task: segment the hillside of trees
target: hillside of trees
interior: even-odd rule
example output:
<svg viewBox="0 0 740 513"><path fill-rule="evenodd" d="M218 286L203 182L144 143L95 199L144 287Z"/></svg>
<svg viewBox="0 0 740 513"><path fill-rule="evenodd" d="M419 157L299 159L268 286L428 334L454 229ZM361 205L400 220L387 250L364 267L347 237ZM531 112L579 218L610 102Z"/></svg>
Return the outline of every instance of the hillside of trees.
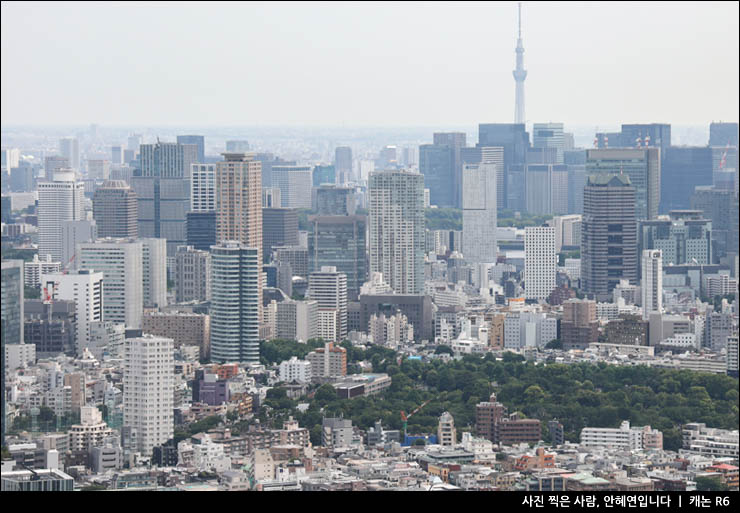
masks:
<svg viewBox="0 0 740 513"><path fill-rule="evenodd" d="M278 427L289 414L312 431L312 442L319 442L322 417L343 415L365 430L380 419L386 429L402 429L400 411L410 412L427 400L432 401L408 421L408 433L435 433L440 414L447 410L453 415L458 432L467 431L475 432L475 407L478 402L487 400L493 391L511 413L519 411L523 417L541 419L544 440L550 440L546 422L556 417L564 426L566 440L576 442L583 427L617 427L623 419L635 426L649 425L664 432L664 449L677 450L681 445L680 424L702 421L712 428L736 429L740 418L738 414L738 380L724 375L651 368L643 366L613 366L604 364L560 364L536 365L508 352L500 362L489 353L484 357L470 355L453 362L404 360L399 365L396 354L391 350L374 346L364 351L348 346L348 365L365 359L372 363L374 372L387 372L394 380L390 388L378 396L341 400L336 398L330 385L320 387L312 399L290 400L280 391L272 392L265 404L274 408L269 416L261 413L260 420ZM300 402L309 402L309 409L303 414L294 408ZM270 354L272 342L265 342L263 352ZM289 346L284 341L281 347L285 350Z"/></svg>

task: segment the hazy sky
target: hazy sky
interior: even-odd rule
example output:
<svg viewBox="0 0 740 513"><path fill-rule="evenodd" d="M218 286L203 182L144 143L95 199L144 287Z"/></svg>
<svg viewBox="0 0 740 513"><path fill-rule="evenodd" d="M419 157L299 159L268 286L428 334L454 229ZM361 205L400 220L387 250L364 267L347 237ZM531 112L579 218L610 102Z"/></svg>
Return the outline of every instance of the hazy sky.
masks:
<svg viewBox="0 0 740 513"><path fill-rule="evenodd" d="M2 53L1 124L256 125L260 124L380 126L471 125L481 122L513 122L516 30L516 3L210 3L28 3L3 1L1 29ZM562 121L568 124L617 125L622 122L662 122L705 125L713 120L738 121L738 3L559 3L524 2L523 15L526 78L526 117L528 122Z"/></svg>

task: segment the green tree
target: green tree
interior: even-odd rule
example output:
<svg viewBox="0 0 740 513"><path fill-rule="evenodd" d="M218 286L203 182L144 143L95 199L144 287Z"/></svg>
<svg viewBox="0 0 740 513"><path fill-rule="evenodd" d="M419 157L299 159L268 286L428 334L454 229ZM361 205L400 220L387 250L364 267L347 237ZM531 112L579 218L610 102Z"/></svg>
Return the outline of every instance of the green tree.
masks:
<svg viewBox="0 0 740 513"><path fill-rule="evenodd" d="M321 403L327 403L336 399L337 397L336 390L331 384L325 384L318 388L314 396L315 400Z"/></svg>
<svg viewBox="0 0 740 513"><path fill-rule="evenodd" d="M728 485L722 481L719 476L696 476L696 491L728 491Z"/></svg>

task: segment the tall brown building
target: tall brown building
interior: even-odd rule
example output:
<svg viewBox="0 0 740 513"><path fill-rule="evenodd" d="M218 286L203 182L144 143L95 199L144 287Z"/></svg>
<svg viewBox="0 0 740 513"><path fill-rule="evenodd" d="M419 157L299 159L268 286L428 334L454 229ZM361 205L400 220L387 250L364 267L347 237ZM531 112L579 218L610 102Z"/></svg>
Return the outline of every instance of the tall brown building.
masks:
<svg viewBox="0 0 740 513"><path fill-rule="evenodd" d="M216 191L216 240L218 244L224 241L237 241L248 247L258 249L258 263L263 262L262 190L262 181L261 162L255 159L255 153L223 153L224 161L216 163L215 187ZM259 319L262 320L262 279L258 281L259 304Z"/></svg>
<svg viewBox="0 0 740 513"><path fill-rule="evenodd" d="M590 343L598 342L598 322L596 312L596 302L587 300L571 299L563 303L563 317L561 321L561 339L564 350L577 349L586 349Z"/></svg>
<svg viewBox="0 0 740 513"><path fill-rule="evenodd" d="M93 217L96 221L98 232L98 237L103 238L107 237L116 238L138 238L138 207L137 196L127 183L121 180L108 180L98 187L95 193L93 201Z"/></svg>
<svg viewBox="0 0 740 513"><path fill-rule="evenodd" d="M536 419L516 419L514 415L507 415L507 409L503 404L496 401L496 395L492 394L489 401L478 403L476 409L476 428L478 436L489 440L495 443L509 445L520 443L538 443L541 439L541 428L540 421Z"/></svg>

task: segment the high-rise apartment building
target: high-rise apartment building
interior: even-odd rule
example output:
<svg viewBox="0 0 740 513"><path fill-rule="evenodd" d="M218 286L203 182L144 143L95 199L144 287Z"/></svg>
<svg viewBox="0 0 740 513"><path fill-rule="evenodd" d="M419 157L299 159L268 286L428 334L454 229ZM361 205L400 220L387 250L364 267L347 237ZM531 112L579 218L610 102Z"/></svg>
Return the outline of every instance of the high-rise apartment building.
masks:
<svg viewBox="0 0 740 513"><path fill-rule="evenodd" d="M237 241L225 241L211 248L211 359L219 363L234 362L259 363L259 329L261 300L259 294L259 271L261 267L260 253L262 248L250 248Z"/></svg>
<svg viewBox="0 0 740 513"><path fill-rule="evenodd" d="M124 324L130 329L139 329L141 325L144 292L143 271L143 245L141 241L129 239L100 239L94 242L79 244L76 258L78 269L99 272L103 272L103 320Z"/></svg>
<svg viewBox="0 0 740 513"><path fill-rule="evenodd" d="M311 300L317 301L320 310L335 310L337 313L336 317L337 327L336 325L337 342L341 342L347 336L347 276L343 273L337 271L336 267L326 266L317 271L313 272L309 275L309 284L307 295Z"/></svg>
<svg viewBox="0 0 740 513"><path fill-rule="evenodd" d="M347 362L346 349L342 347L336 346L332 342L325 344L323 348L318 348L307 355L305 359L311 363L312 378L337 378L347 376L346 366Z"/></svg>
<svg viewBox="0 0 740 513"><path fill-rule="evenodd" d="M105 182L96 190L93 201L93 217L97 225L98 236L102 238L108 237L117 238L136 238L138 234L138 201L135 193L126 182L109 180Z"/></svg>
<svg viewBox="0 0 740 513"><path fill-rule="evenodd" d="M41 274L58 273L61 271L61 262L52 262L49 254L46 260L39 260L38 255L34 253L33 260L24 262L24 285L38 290Z"/></svg>
<svg viewBox="0 0 740 513"><path fill-rule="evenodd" d="M582 224L581 259L581 285L584 292L600 301L608 301L615 286L619 284L620 279L626 279L635 285L637 280L637 230L635 214L635 188L631 186L630 179L626 174L608 175L599 175L589 176L584 192L584 211Z"/></svg>
<svg viewBox="0 0 740 513"><path fill-rule="evenodd" d="M467 262L476 263L495 263L497 255L496 229L497 223L497 170L499 166L493 163L483 162L476 164L463 164L462 176L463 190L463 254Z"/></svg>
<svg viewBox="0 0 740 513"><path fill-rule="evenodd" d="M52 300L74 301L76 314L75 335L75 348L77 356L81 356L90 343L90 323L103 321L103 286L104 274L99 271L82 270L63 273L52 273L42 275L40 279L41 285ZM115 287L114 283L111 287Z"/></svg>
<svg viewBox="0 0 740 513"><path fill-rule="evenodd" d="M661 175L661 151L656 148L623 148L611 149L595 149L587 150L586 170L588 175L601 174L623 174L629 177L630 183L635 189L636 199L636 219L654 219L658 214L660 199Z"/></svg>
<svg viewBox="0 0 740 513"><path fill-rule="evenodd" d="M211 254L207 251L198 250L191 246L180 246L175 257L175 296L177 304L192 301L209 301L211 292Z"/></svg>
<svg viewBox="0 0 740 513"><path fill-rule="evenodd" d="M39 257L45 259L49 253L54 261L62 261L62 222L72 220L82 220L84 216L84 184L75 180L75 171L68 169L56 170L52 181L39 182L38 187L38 244L39 248L38 253Z"/></svg>
<svg viewBox="0 0 740 513"><path fill-rule="evenodd" d="M525 227L525 265L524 269L525 293L527 299L546 299L556 286L555 280L557 260L557 256L555 252L555 229L548 226Z"/></svg>
<svg viewBox="0 0 740 513"><path fill-rule="evenodd" d="M370 175L368 191L369 199L369 228L370 272L381 272L386 281L397 294L417 294L423 292L424 278L425 225L424 208L424 178L422 174L400 170L379 172Z"/></svg>
<svg viewBox="0 0 740 513"><path fill-rule="evenodd" d="M641 266L642 271L641 280L641 291L643 315L643 320L648 320L652 312L662 313L662 297L663 293L662 280L662 252L659 250L643 250Z"/></svg>
<svg viewBox="0 0 740 513"><path fill-rule="evenodd" d="M124 416L123 420L124 446L147 456L152 454L153 448L171 439L174 431L174 348L172 339L148 335L142 337L125 339L123 389Z"/></svg>

